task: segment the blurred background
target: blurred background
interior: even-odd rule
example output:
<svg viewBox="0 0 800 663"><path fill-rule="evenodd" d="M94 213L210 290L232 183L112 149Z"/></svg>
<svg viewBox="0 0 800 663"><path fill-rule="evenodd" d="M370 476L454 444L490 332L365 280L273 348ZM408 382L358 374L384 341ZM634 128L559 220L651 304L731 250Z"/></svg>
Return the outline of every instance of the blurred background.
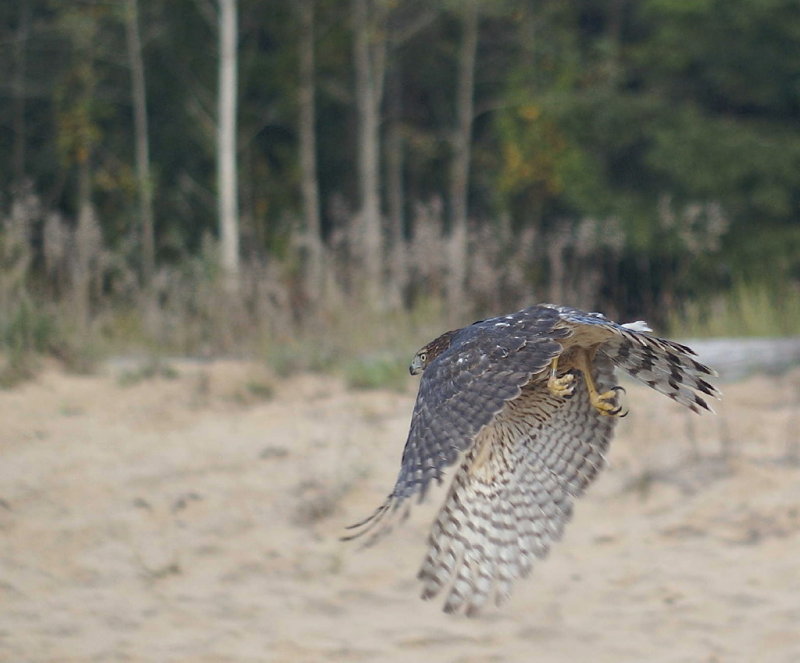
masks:
<svg viewBox="0 0 800 663"><path fill-rule="evenodd" d="M800 11L795 0L18 0L0 3L0 590L0 661L531 661L531 651L545 661L800 661L800 507ZM577 508L563 539L502 608L474 621L441 615L439 601L420 602L415 575L441 491L375 549L340 542L344 526L368 516L393 486L418 383L406 371L412 353L444 330L546 300L602 312L621 322L644 319L661 335L686 339L722 376L717 416L699 417L646 387L627 382L630 415L620 422L607 467Z"/></svg>
<svg viewBox="0 0 800 663"><path fill-rule="evenodd" d="M661 331L697 335L774 335L800 331L800 16L794 3L782 0L592 2L321 0L284 1L140 0L58 2L21 0L0 8L0 60L4 65L0 111L0 261L0 341L6 359L1 381L11 383L29 373L31 353L55 354L74 369L87 369L102 356L135 350L185 355L243 355L263 357L282 371L326 369L343 360L402 344L403 358L433 331L543 300L603 311L613 318L644 318Z"/></svg>

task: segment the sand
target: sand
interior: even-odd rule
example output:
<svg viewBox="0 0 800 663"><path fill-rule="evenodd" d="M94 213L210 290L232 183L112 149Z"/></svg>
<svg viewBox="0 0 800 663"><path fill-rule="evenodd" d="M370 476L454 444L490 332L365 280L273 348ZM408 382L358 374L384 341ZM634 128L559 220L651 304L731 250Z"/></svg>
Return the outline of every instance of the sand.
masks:
<svg viewBox="0 0 800 663"><path fill-rule="evenodd" d="M367 549L338 541L344 526L372 512L393 485L417 384L410 377L406 391L350 391L334 377L302 376L281 380L253 363L175 364L178 375L140 380L120 366L86 378L48 369L35 380L0 395L0 661L688 661L800 661L800 370L722 385L725 395L716 416L697 417L647 388L629 385L630 416L620 423L605 472L578 503L564 538L526 580L517 583L512 600L476 619L443 614L440 601L421 601L415 575L442 491L414 509L411 520L378 545Z"/></svg>

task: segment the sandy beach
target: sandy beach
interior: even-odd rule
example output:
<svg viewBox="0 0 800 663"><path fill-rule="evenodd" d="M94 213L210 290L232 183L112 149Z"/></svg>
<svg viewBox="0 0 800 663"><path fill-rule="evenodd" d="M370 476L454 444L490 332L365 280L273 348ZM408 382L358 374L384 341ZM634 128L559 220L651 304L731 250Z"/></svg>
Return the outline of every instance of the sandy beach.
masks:
<svg viewBox="0 0 800 663"><path fill-rule="evenodd" d="M605 471L578 504L564 538L515 590L512 600L476 619L443 615L440 601L422 602L415 576L442 490L414 509L410 520L378 545L365 549L339 540L345 526L369 514L392 488L417 387L411 377L403 391L352 391L338 378L304 375L281 380L254 363L176 363L169 375L141 380L117 366L95 376L67 375L52 366L35 380L0 395L0 661L413 661L465 663L473 661L763 661L800 662L800 370L720 384L725 396L714 416L696 416L648 388L626 383L631 414L620 422Z"/></svg>

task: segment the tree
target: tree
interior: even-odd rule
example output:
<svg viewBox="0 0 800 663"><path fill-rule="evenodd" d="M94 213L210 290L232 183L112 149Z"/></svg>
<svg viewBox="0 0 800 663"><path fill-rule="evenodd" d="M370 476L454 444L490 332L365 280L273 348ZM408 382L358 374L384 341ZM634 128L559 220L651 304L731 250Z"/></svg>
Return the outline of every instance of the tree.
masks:
<svg viewBox="0 0 800 663"><path fill-rule="evenodd" d="M317 174L316 147L316 113L314 75L315 62L314 25L314 0L300 0L298 7L300 21L298 98L299 112L298 122L302 202L304 223L303 234L308 253L308 262L307 269L309 293L313 300L318 300L322 290L323 260L323 252L319 206L319 190Z"/></svg>
<svg viewBox="0 0 800 663"><path fill-rule="evenodd" d="M220 230L221 262L226 288L233 293L239 289L239 246L236 131L237 123L237 0L219 0L219 69L217 133L217 158L218 206Z"/></svg>
<svg viewBox="0 0 800 663"><path fill-rule="evenodd" d="M157 258L164 267L191 262L208 232L220 235L218 263L235 291L240 258L271 259L276 288L292 293L291 307L314 309L321 259L356 305L389 307L445 296L451 315L461 318L491 300L489 283L509 294L559 292L564 299L583 297L598 308L651 316L689 295L713 300L743 275L764 287L797 282L800 232L796 217L800 196L800 95L796 81L800 63L800 16L792 0L656 0L506 1L284 0L262 3L227 0L83 0L77 3L22 0L0 3L0 60L9 65L0 85L0 137L8 149L0 151L0 200L13 201L16 184L27 181L43 212L31 224L31 277L54 297L80 291L84 311L107 294L132 304ZM68 249L80 273L47 269L45 219L58 217L67 247L78 237L101 248L99 259ZM527 254L513 251L514 238L530 237ZM308 249L300 262L291 248L301 243Z"/></svg>
<svg viewBox="0 0 800 663"><path fill-rule="evenodd" d="M449 307L454 318L460 317L464 302L464 292L467 258L467 211L469 183L470 153L473 117L474 75L478 36L478 11L477 0L465 0L462 11L462 34L459 52L456 97L456 125L452 139L452 156L450 176L450 250L447 287Z"/></svg>
<svg viewBox="0 0 800 663"><path fill-rule="evenodd" d="M60 27L72 48L72 57L57 91L58 107L58 141L64 165L77 167L77 189L76 193L77 223L75 238L76 249L72 272L72 281L74 298L73 310L77 323L82 327L88 327L90 320L90 301L93 261L97 258L102 240L93 196L94 182L94 160L101 133L98 121L98 108L97 89L99 78L96 67L102 12L97 12L90 6L73 6L60 16Z"/></svg>
<svg viewBox="0 0 800 663"><path fill-rule="evenodd" d="M26 76L28 44L31 20L31 9L29 0L21 0L18 4L19 13L18 22L13 38L13 64L12 89L14 109L13 116L13 131L14 135L13 152L13 178L16 188L20 189L26 179Z"/></svg>
<svg viewBox="0 0 800 663"><path fill-rule="evenodd" d="M360 256L362 261L365 297L369 306L376 307L382 290L383 249L380 201L380 112L384 78L386 46L385 35L385 8L381 0L353 0L354 62L356 77L356 99L358 115L358 188L359 192Z"/></svg>
<svg viewBox="0 0 800 663"><path fill-rule="evenodd" d="M409 258L407 250L405 211L406 201L406 184L404 175L406 143L403 100L405 80L403 66L402 50L420 33L430 27L438 16L438 8L431 6L425 7L404 5L405 13L396 5L387 22L387 68L386 75L388 88L386 116L383 123L385 127L385 151L386 196L388 219L388 245L387 249L389 281L385 296L390 306L399 307L409 282Z"/></svg>
<svg viewBox="0 0 800 663"><path fill-rule="evenodd" d="M389 87L385 147L386 173L386 193L388 213L389 233L388 259L389 265L389 285L386 296L393 306L398 305L402 300L402 296L408 280L408 259L406 252L403 167L404 163L404 141L402 133L402 74L398 63L394 63L389 74Z"/></svg>
<svg viewBox="0 0 800 663"><path fill-rule="evenodd" d="M139 26L138 9L138 0L127 0L125 17L129 64L131 72L131 91L133 103L134 119L135 151L140 221L140 233L142 257L141 274L143 284L148 287L151 282L155 266L153 198L152 180L150 169L149 139L145 74Z"/></svg>

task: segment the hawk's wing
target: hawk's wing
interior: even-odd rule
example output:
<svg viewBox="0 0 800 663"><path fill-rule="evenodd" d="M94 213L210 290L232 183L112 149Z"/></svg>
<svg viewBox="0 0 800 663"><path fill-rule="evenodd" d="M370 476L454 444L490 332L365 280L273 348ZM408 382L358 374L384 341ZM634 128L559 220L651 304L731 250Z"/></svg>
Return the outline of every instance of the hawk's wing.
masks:
<svg viewBox="0 0 800 663"><path fill-rule="evenodd" d="M698 361L692 349L676 342L654 336L643 322L619 324L598 313L588 313L568 307L552 307L558 311L562 319L572 333L590 334L599 345L599 352L606 355L614 364L645 384L698 413L702 410L714 411L701 394L717 398L721 396L719 390L707 381L706 377L716 375L715 371Z"/></svg>
<svg viewBox="0 0 800 663"><path fill-rule="evenodd" d="M460 330L454 335L450 347L432 362L424 371L412 417L409 435L403 452L401 469L393 491L381 507L367 519L351 527L367 526L353 536L358 536L366 532L389 511L395 511L403 501L419 492L421 500L432 479L441 480L444 468L454 464L460 453L471 446L480 430L492 420L507 402L519 396L521 389L535 373L542 371L561 350L561 345L554 340L569 335L569 330L555 327L561 317L555 309L544 307L532 307L510 315L484 320Z"/></svg>
<svg viewBox="0 0 800 663"><path fill-rule="evenodd" d="M590 403L582 376L576 376L576 390L567 402L550 394L544 381L534 381L479 435L479 441L466 455L450 487L447 498L431 530L428 552L419 573L423 586L423 598L431 598L449 585L444 611L453 612L463 609L473 615L492 597L498 604L509 595L513 580L528 575L534 558L542 558L548 553L551 543L560 539L565 525L572 515L573 498L580 495L602 466L617 418L601 415ZM593 378L601 392L614 386L613 366L609 359L599 356L594 363Z"/></svg>

